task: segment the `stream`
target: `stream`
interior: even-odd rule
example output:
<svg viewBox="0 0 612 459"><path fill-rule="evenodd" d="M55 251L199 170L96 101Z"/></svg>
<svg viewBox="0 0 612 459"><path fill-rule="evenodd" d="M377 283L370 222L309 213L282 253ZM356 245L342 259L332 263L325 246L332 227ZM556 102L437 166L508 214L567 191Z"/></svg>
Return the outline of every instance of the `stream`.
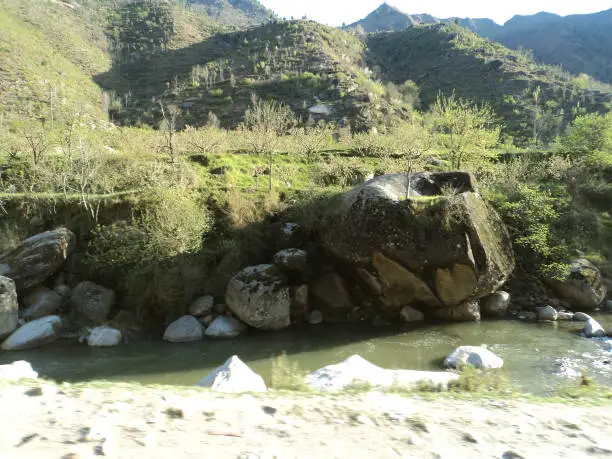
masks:
<svg viewBox="0 0 612 459"><path fill-rule="evenodd" d="M585 371L601 383L612 386L612 339L587 339L579 335L583 322L528 323L516 320L500 320L477 323L431 323L415 326L374 328L370 325L352 324L324 325L273 333L251 332L238 339L225 341L205 341L187 344L171 344L156 340L128 343L115 348L93 348L68 340L61 340L47 347L25 351L0 353L0 364L21 360L28 360L42 377L62 382L81 382L95 380L140 382L144 384L193 385L232 355L237 355L268 381L273 358L283 352L304 371L311 371L357 354L382 367L395 369L440 370L444 358L458 345L485 345L505 360L504 370L511 382L526 392L538 395L548 395ZM612 314L594 317L606 328L612 328Z"/></svg>

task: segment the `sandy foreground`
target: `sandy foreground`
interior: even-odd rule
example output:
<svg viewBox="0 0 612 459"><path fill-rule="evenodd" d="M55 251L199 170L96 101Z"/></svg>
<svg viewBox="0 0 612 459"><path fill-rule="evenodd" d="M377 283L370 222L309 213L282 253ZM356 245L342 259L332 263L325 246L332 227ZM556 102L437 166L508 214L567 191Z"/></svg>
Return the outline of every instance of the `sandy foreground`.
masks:
<svg viewBox="0 0 612 459"><path fill-rule="evenodd" d="M0 385L0 459L85 458L103 455L118 458L230 458L234 459L309 458L323 459L344 458L567 458L612 457L612 406L584 407L510 400L462 401L442 397L431 400L417 396L405 396L373 392L338 396L298 394L218 395L202 389L147 387L124 385L72 386L34 382Z"/></svg>

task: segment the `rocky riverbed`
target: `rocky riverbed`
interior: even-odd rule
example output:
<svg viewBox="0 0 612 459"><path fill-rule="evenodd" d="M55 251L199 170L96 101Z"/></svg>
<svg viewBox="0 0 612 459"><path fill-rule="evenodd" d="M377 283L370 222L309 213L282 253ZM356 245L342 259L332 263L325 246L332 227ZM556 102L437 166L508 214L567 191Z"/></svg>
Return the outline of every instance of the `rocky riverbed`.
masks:
<svg viewBox="0 0 612 459"><path fill-rule="evenodd" d="M270 393L255 395L223 395L196 388L186 389L124 385L100 386L65 385L57 386L49 383L34 382L30 383L4 383L0 388L0 418L4 420L0 437L0 457L7 459L87 458L102 455L118 458L148 457L153 459L211 457L222 459L289 458L505 458L565 457L570 458L609 457L612 453L612 409L608 406L570 406L563 404L507 400L456 400L443 395L429 399L374 392L349 395L315 395Z"/></svg>

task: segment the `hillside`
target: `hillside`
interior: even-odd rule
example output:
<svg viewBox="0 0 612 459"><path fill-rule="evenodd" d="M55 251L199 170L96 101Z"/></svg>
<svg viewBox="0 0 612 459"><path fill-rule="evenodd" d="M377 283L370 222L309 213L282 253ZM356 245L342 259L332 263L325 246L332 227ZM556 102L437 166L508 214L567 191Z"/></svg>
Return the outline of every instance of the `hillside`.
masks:
<svg viewBox="0 0 612 459"><path fill-rule="evenodd" d="M528 135L536 112L538 128L544 139L551 139L582 109L589 111L605 111L612 99L610 86L599 84L587 78L576 78L555 68L537 64L527 54L511 51L499 44L491 42L455 24L439 24L430 26L411 27L402 32L373 34L367 38L370 64L380 70L380 77L398 83L411 79L419 85L424 106L431 104L440 92L447 94L455 93L459 96L470 100L490 103L506 124L506 132L521 136Z"/></svg>
<svg viewBox="0 0 612 459"><path fill-rule="evenodd" d="M194 6L198 10L205 14L212 19L223 24L242 27L246 26L259 25L266 22L275 17L274 12L265 8L258 0L189 0Z"/></svg>
<svg viewBox="0 0 612 459"><path fill-rule="evenodd" d="M125 123L157 125L160 113L159 100L181 107L183 123L194 125L205 124L209 112L214 113L225 127L236 127L254 96L286 102L301 119L321 116L335 121L350 120L354 126L365 107L375 107L376 116L389 116L404 109L402 105L384 100L385 88L368 77L364 62L365 44L353 34L309 21L276 21L268 24L247 30L215 35L194 45L122 66L116 66L109 72L97 76L96 80L105 88L121 97L129 93L131 101L122 107L118 119Z"/></svg>
<svg viewBox="0 0 612 459"><path fill-rule="evenodd" d="M573 15L564 17L547 13L542 13L532 16L516 16L509 21L496 33L489 37L494 39L513 49L525 48L533 50L535 59L549 64L561 65L570 72L577 74L584 73L605 82L612 82L612 9L598 13L582 15Z"/></svg>

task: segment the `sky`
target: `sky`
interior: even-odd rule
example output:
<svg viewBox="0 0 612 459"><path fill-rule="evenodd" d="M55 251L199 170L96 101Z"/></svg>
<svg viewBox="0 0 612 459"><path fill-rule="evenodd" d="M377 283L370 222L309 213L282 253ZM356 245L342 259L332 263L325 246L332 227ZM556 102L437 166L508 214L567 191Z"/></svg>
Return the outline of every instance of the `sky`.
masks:
<svg viewBox="0 0 612 459"><path fill-rule="evenodd" d="M515 15L528 15L543 11L564 15L590 13L606 10L612 8L612 0L504 0L465 0L461 1L453 0L388 0L389 4L408 14L416 14L427 13L439 18L459 17L490 18L502 24ZM344 23L349 24L363 18L382 4L382 0L259 0L263 5L274 11L281 17L291 17L300 18L305 15L309 18L328 25L338 26Z"/></svg>

